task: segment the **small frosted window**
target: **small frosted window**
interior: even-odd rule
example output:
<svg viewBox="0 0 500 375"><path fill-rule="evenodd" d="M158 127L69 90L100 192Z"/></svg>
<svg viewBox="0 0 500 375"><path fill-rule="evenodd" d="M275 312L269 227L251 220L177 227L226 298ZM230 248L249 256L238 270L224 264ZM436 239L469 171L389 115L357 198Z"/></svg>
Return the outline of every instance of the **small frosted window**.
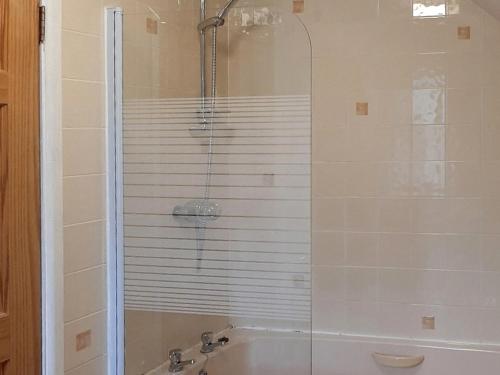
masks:
<svg viewBox="0 0 500 375"><path fill-rule="evenodd" d="M447 15L447 10L446 3L438 1L420 0L415 0L413 3L413 17L443 17Z"/></svg>

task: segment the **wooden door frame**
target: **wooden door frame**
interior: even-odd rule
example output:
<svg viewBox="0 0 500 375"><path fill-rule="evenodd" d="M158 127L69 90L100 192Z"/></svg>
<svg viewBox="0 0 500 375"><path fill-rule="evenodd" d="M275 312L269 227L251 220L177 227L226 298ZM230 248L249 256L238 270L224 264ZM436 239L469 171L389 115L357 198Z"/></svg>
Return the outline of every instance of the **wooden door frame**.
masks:
<svg viewBox="0 0 500 375"><path fill-rule="evenodd" d="M41 148L40 162L41 170L41 192L42 272L42 362L43 375L64 375L64 327L63 306L64 302L63 293L64 272L63 259L63 228L62 199L63 195L62 176L62 90L61 18L62 6L61 0L40 0L41 5L46 6L46 38L40 49L40 58L41 100L40 104Z"/></svg>

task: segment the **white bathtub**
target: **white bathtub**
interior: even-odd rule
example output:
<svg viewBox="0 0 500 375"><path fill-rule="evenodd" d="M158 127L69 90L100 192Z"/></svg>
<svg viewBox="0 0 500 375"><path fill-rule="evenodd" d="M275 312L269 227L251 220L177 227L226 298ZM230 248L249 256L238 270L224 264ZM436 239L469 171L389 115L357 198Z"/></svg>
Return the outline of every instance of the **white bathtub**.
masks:
<svg viewBox="0 0 500 375"><path fill-rule="evenodd" d="M466 346L438 345L427 342L413 342L401 340L390 340L362 337L353 337L325 334L312 334L312 361L311 357L311 335L299 333L289 333L244 329L231 329L222 333L230 338L230 343L208 355L199 354L199 344L183 353L184 359L195 359L196 363L177 375L198 375L201 369L205 369L209 375L379 375L500 375L500 348L491 346ZM419 367L408 369L398 369L386 368L376 364L372 357L373 352L385 353L393 355L425 355L425 360ZM167 363L146 375L170 375Z"/></svg>
<svg viewBox="0 0 500 375"><path fill-rule="evenodd" d="M446 343L439 344L430 342L362 337L353 337L333 335L313 335L313 375L320 375L442 375L500 375L500 348L496 346L478 346L450 345ZM376 364L371 353L385 353L393 355L425 356L425 360L420 366L408 369L398 369L386 368Z"/></svg>

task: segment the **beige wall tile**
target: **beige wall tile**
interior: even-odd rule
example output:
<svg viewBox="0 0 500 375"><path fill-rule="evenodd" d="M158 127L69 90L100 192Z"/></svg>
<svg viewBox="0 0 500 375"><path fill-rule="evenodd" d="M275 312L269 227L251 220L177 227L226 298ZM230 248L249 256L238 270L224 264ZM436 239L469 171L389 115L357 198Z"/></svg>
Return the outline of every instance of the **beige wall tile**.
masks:
<svg viewBox="0 0 500 375"><path fill-rule="evenodd" d="M376 232L379 224L379 201L375 198L352 198L346 200L345 207L345 226L348 231L365 232Z"/></svg>
<svg viewBox="0 0 500 375"><path fill-rule="evenodd" d="M500 129L488 128L483 130L482 158L488 161L500 161L500 148L497 141L498 137L500 137Z"/></svg>
<svg viewBox="0 0 500 375"><path fill-rule="evenodd" d="M105 309L106 288L105 267L100 266L95 268L71 273L66 275L64 281L64 300L65 306L64 310L65 322L70 322L90 314Z"/></svg>
<svg viewBox="0 0 500 375"><path fill-rule="evenodd" d="M64 269L65 273L70 273L97 266L103 264L106 258L105 243L105 222L101 221L97 221L87 223L68 226L64 227Z"/></svg>
<svg viewBox="0 0 500 375"><path fill-rule="evenodd" d="M345 233L345 263L347 266L362 267L375 267L378 262L378 251L379 243L378 241L379 237L378 233Z"/></svg>
<svg viewBox="0 0 500 375"><path fill-rule="evenodd" d="M346 281L346 299L350 301L376 301L378 293L378 270L374 268L356 268L347 268L345 273Z"/></svg>
<svg viewBox="0 0 500 375"><path fill-rule="evenodd" d="M481 156L481 133L476 127L462 126L450 126L446 128L446 160L451 161L468 161L479 160Z"/></svg>
<svg viewBox="0 0 500 375"><path fill-rule="evenodd" d="M346 313L347 315L346 304L342 301L337 301L333 302L327 299L315 299L315 302L312 307L312 329L316 331L333 332L341 332L345 331ZM313 354L317 352L313 348Z"/></svg>
<svg viewBox="0 0 500 375"><path fill-rule="evenodd" d="M312 183L313 187L312 189L314 197L324 198L341 197L346 195L346 171L350 167L344 163L314 163L312 168L313 170L312 175L313 179Z"/></svg>
<svg viewBox="0 0 500 375"><path fill-rule="evenodd" d="M64 192L63 203L63 219L65 225L81 223L91 221L100 220L104 218L105 208L105 197L104 193L105 183L103 175L87 175L89 176L71 177L64 178L63 187Z"/></svg>
<svg viewBox="0 0 500 375"><path fill-rule="evenodd" d="M447 104L446 123L453 125L467 125L476 127L476 132L482 120L481 118L483 97L482 94L482 90L477 88L471 89L447 89Z"/></svg>
<svg viewBox="0 0 500 375"><path fill-rule="evenodd" d="M395 270L386 269L379 271L379 295L381 301L387 302L410 303L417 300L418 275L417 271L407 270L403 270L393 269Z"/></svg>
<svg viewBox="0 0 500 375"><path fill-rule="evenodd" d="M448 199L449 223L449 232L454 233L480 233L483 214L483 210L480 199L468 198L463 199L458 198L458 199Z"/></svg>
<svg viewBox="0 0 500 375"><path fill-rule="evenodd" d="M105 153L106 135L104 129L63 129L63 156L64 160L63 165L63 170L64 176L72 176L92 174L100 174L104 173L106 169L105 164Z"/></svg>
<svg viewBox="0 0 500 375"><path fill-rule="evenodd" d="M486 160L481 163L482 164L481 177L481 188L482 196L487 197L495 197L500 189L500 161L490 161Z"/></svg>
<svg viewBox="0 0 500 375"><path fill-rule="evenodd" d="M448 72L447 77L448 87L453 88L460 88L467 89L480 88L484 82L478 76L476 69L471 69L471 67L478 66L482 66L483 58L482 54L471 52L457 52L455 53L448 53L447 58Z"/></svg>
<svg viewBox="0 0 500 375"><path fill-rule="evenodd" d="M64 47L62 51L62 64L63 78L93 81L97 81L101 82L103 79L104 67L103 48L103 40L101 37L64 30L62 34L62 44Z"/></svg>
<svg viewBox="0 0 500 375"><path fill-rule="evenodd" d="M412 187L410 183L410 177L411 164L406 162L390 162L388 163L381 163L379 167L380 168L379 183L379 188L378 190L381 196L386 197L410 196L412 192Z"/></svg>
<svg viewBox="0 0 500 375"><path fill-rule="evenodd" d="M313 269L313 300L318 301L322 301L332 303L336 301L344 300L346 296L346 288L345 269L340 267L335 267L315 266Z"/></svg>
<svg viewBox="0 0 500 375"><path fill-rule="evenodd" d="M448 203L446 199L419 199L414 202L414 206L412 212L412 216L413 230L418 233L445 233L449 227L447 221L449 220Z"/></svg>
<svg viewBox="0 0 500 375"><path fill-rule="evenodd" d="M355 335L376 335L378 332L378 321L377 319L378 303L369 301L350 301L346 303L346 314L345 333ZM366 311L371 311L373 314L366 314Z"/></svg>
<svg viewBox="0 0 500 375"><path fill-rule="evenodd" d="M103 30L103 22L104 18L102 4L102 0L87 0L83 1L77 0L64 0L63 4L62 25L63 29L93 34L102 34Z"/></svg>
<svg viewBox="0 0 500 375"><path fill-rule="evenodd" d="M481 269L487 271L493 271L500 272L500 236L496 235L482 235L481 238L481 260L482 262Z"/></svg>
<svg viewBox="0 0 500 375"><path fill-rule="evenodd" d="M314 129L313 134L313 153L312 157L314 162L339 162L348 160L348 144L347 146L348 134L347 129L343 128L331 128L329 129Z"/></svg>
<svg viewBox="0 0 500 375"><path fill-rule="evenodd" d="M445 269L447 248L446 241L446 235L440 234L416 234L414 237L414 263L416 268L423 269Z"/></svg>
<svg viewBox="0 0 500 375"><path fill-rule="evenodd" d="M315 199L313 202L313 226L315 230L326 231L343 230L345 223L345 216L344 209L345 203L343 199Z"/></svg>
<svg viewBox="0 0 500 375"><path fill-rule="evenodd" d="M345 234L341 232L321 232L317 231L313 233L313 250L312 259L313 265L322 266L340 266L345 264Z"/></svg>
<svg viewBox="0 0 500 375"><path fill-rule="evenodd" d="M63 92L63 98L62 119L64 128L91 128L104 127L104 85L101 83L89 82L74 80L64 79L62 88Z"/></svg>
<svg viewBox="0 0 500 375"><path fill-rule="evenodd" d="M452 270L472 270L479 271L481 268L481 236L477 234L454 234L446 236L446 257L445 268Z"/></svg>
<svg viewBox="0 0 500 375"><path fill-rule="evenodd" d="M495 234L500 233L500 199L496 198L487 199L487 198L482 200L482 218L481 229L482 233L491 234Z"/></svg>
<svg viewBox="0 0 500 375"><path fill-rule="evenodd" d="M481 332L480 336L485 343L489 343L493 344L498 342L498 338L500 335L500 328L498 324L497 325L498 319L498 310L492 309L486 309L480 311L481 315L481 323L480 321L481 326L480 330Z"/></svg>
<svg viewBox="0 0 500 375"><path fill-rule="evenodd" d="M378 306L378 314L377 318L378 332L380 334L385 334L390 337L408 337L413 335L412 326L411 306L404 304L380 303Z"/></svg>
<svg viewBox="0 0 500 375"><path fill-rule="evenodd" d="M481 163L477 162L451 162L446 164L446 195L453 197L481 197Z"/></svg>
<svg viewBox="0 0 500 375"><path fill-rule="evenodd" d="M415 246L415 239L413 234L407 233L395 234L397 233L380 233L378 236L378 266L397 268L412 268L416 267L415 256L416 247Z"/></svg>
<svg viewBox="0 0 500 375"><path fill-rule="evenodd" d="M380 174L382 173L380 164L367 161L361 161L359 162L346 163L344 167L343 173L346 177L345 190L345 195L353 197L357 197L376 196L379 192Z"/></svg>
<svg viewBox="0 0 500 375"><path fill-rule="evenodd" d="M383 95L380 95L378 102L379 106L379 124L383 126L389 126L406 125L411 124L412 118L412 92L408 89L402 89L400 90L390 90L384 91Z"/></svg>
<svg viewBox="0 0 500 375"><path fill-rule="evenodd" d="M65 375L106 375L107 371L106 366L106 357L102 356L91 360L88 362L74 369L65 372Z"/></svg>
<svg viewBox="0 0 500 375"><path fill-rule="evenodd" d="M381 199L379 202L379 226L378 230L381 232L400 233L406 232L406 233L411 231L412 227L411 223L412 209L413 202L408 199Z"/></svg>
<svg viewBox="0 0 500 375"><path fill-rule="evenodd" d="M421 53L440 53L448 51L448 44L449 38L447 34L447 25L438 18L417 18L412 21L413 35L413 42L415 47L415 51Z"/></svg>

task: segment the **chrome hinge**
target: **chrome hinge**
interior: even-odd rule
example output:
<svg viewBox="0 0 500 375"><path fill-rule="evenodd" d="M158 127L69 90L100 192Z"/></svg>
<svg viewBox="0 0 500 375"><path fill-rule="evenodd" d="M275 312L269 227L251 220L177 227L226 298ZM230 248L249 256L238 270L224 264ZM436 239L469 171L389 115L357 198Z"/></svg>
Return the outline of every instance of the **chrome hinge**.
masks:
<svg viewBox="0 0 500 375"><path fill-rule="evenodd" d="M46 7L42 5L43 6L39 6L39 40L40 44L45 42L46 34Z"/></svg>

